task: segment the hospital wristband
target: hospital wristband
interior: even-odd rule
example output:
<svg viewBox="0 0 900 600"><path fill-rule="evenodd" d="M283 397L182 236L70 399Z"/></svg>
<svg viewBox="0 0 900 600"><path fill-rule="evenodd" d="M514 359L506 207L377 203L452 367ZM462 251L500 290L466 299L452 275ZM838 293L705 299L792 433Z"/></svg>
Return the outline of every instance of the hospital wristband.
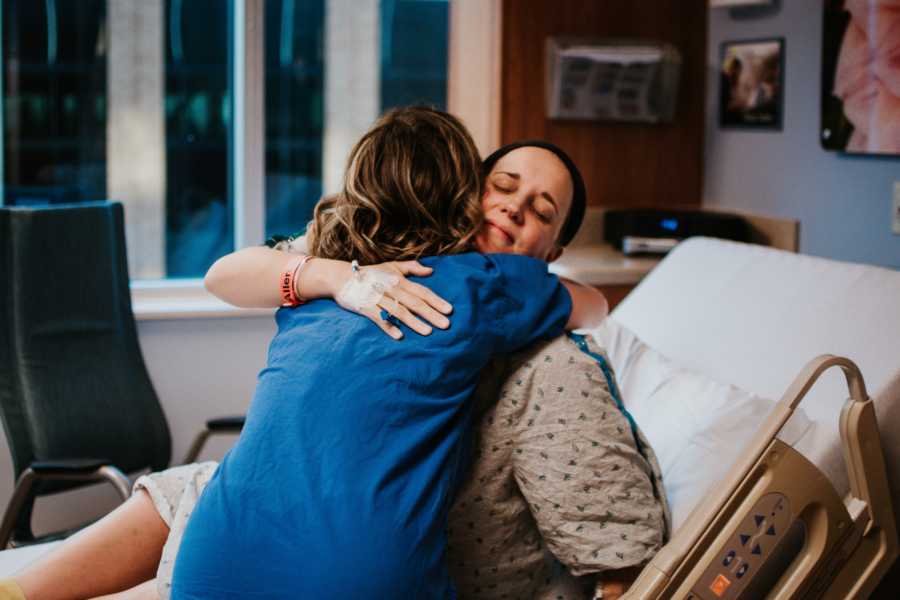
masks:
<svg viewBox="0 0 900 600"><path fill-rule="evenodd" d="M299 306L307 301L298 293L297 286L299 279L299 275L305 265L312 257L308 255L300 255L290 261L286 266L280 277L280 287L282 303L282 307L292 307Z"/></svg>

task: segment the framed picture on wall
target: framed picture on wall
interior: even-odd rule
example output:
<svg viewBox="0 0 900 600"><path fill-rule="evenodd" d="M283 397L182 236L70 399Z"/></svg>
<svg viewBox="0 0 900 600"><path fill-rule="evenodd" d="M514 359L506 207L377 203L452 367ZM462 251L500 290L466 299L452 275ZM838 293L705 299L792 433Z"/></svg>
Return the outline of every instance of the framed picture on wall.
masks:
<svg viewBox="0 0 900 600"><path fill-rule="evenodd" d="M783 112L784 38L769 38L763 39L724 42L721 47L719 110L720 127L733 127L778 130L782 128Z"/></svg>
<svg viewBox="0 0 900 600"><path fill-rule="evenodd" d="M900 11L895 0L870 0L863 2L848 0L825 0L824 14L820 142L825 149L861 154L900 155L900 30Z"/></svg>

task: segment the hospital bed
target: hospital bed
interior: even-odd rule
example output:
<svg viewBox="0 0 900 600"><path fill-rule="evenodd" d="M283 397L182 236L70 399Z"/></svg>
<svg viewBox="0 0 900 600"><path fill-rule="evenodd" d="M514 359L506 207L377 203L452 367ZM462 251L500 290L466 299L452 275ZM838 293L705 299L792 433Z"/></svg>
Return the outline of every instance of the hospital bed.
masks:
<svg viewBox="0 0 900 600"><path fill-rule="evenodd" d="M900 272L815 258L761 247L696 237L679 245L616 309L604 325L590 332L607 350L626 404L658 453L673 517L673 533L669 542L640 575L627 598L755 599L760 598L866 598L898 554L895 509L900 506L900 283ZM0 576L11 573L55 545L48 544L0 552Z"/></svg>
<svg viewBox="0 0 900 600"><path fill-rule="evenodd" d="M898 554L895 511L900 500L900 272L803 256L756 246L698 238L680 244L625 300L594 335L609 351L626 404L658 453L675 524L672 539L642 572L627 598L755 599L770 598L868 598Z"/></svg>

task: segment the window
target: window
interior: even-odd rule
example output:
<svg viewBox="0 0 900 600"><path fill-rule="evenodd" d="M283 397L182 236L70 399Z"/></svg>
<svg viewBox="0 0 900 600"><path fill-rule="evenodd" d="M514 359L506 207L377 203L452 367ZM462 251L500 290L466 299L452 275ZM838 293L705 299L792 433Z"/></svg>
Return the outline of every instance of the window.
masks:
<svg viewBox="0 0 900 600"><path fill-rule="evenodd" d="M427 104L446 110L447 98L448 35L449 15L449 2L413 0L381 0L381 109L386 109L397 106L416 104Z"/></svg>
<svg viewBox="0 0 900 600"><path fill-rule="evenodd" d="M265 6L265 155L266 235L295 233L311 218L314 205L322 195L322 160L324 120L324 73L325 0L269 0Z"/></svg>
<svg viewBox="0 0 900 600"><path fill-rule="evenodd" d="M104 199L106 194L105 168L106 78L105 48L103 42L103 25L106 15L106 0L85 0L77 5L71 2L60 5L29 0L11 0L3 3L3 144L3 202L12 205L23 205Z"/></svg>
<svg viewBox="0 0 900 600"><path fill-rule="evenodd" d="M304 229L321 194L336 193L340 188L346 157L351 147L381 112L395 106L423 103L446 109L449 5L446 0L269 0L266 4L266 179L266 234L295 232Z"/></svg>
<svg viewBox="0 0 900 600"><path fill-rule="evenodd" d="M233 211L228 186L230 90L230 3L219 0L167 0L163 2L110 2L106 0L4 0L3 5L3 201L9 205L79 202L114 198L125 205L130 270L133 278L196 277L216 258L232 250Z"/></svg>
<svg viewBox="0 0 900 600"><path fill-rule="evenodd" d="M349 148L382 110L407 103L425 103L445 108L447 100L448 0L264 0L261 4L255 0L2 0L3 203L11 205L117 200L125 204L129 267L133 279L200 278L212 262L242 243L260 243L264 235L303 229L320 195L337 191ZM264 167L258 195L246 193L243 151L263 153ZM265 76L238 77L240 61L255 47L262 48ZM247 121L240 109L254 84L265 87L260 119ZM263 40L242 38L247 10L261 10ZM235 145L242 127L265 129L246 133L247 140L260 139L260 147ZM248 214L259 215L259 232L241 224Z"/></svg>
<svg viewBox="0 0 900 600"><path fill-rule="evenodd" d="M165 162L165 233L165 277L201 277L211 263L234 249L233 193L229 191L229 144L232 107L229 62L233 49L229 21L233 14L228 3L221 0L169 0L163 3L164 74Z"/></svg>

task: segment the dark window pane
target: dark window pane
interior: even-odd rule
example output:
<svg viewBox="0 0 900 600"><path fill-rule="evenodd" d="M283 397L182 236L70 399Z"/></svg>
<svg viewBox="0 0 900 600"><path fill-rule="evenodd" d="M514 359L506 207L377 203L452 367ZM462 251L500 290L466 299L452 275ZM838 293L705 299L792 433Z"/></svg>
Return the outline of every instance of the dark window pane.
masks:
<svg viewBox="0 0 900 600"><path fill-rule="evenodd" d="M297 232L305 227L322 192L323 84L324 64L323 50L325 0L267 0L265 4L265 92L266 128L265 143L266 235Z"/></svg>
<svg viewBox="0 0 900 600"><path fill-rule="evenodd" d="M48 2L29 0L7 0L2 3L3 18L4 203L10 205L74 202L103 199L106 193L105 153L106 127L106 60L104 31L106 0L71 0Z"/></svg>
<svg viewBox="0 0 900 600"><path fill-rule="evenodd" d="M267 0L265 4L266 118L266 234L301 231L311 217L315 205L322 193L322 159L325 103L324 92L324 49L326 2L322 0ZM381 58L380 89L382 110L400 105L423 103L446 108L448 4L445 0L381 0Z"/></svg>
<svg viewBox="0 0 900 600"><path fill-rule="evenodd" d="M166 190L166 272L169 277L201 277L216 259L233 250L234 214L229 191L229 133L232 104L229 73L230 33L230 3L219 0L168 0L165 4L165 50Z"/></svg>
<svg viewBox="0 0 900 600"><path fill-rule="evenodd" d="M128 186L126 156L107 164L107 140L130 139L127 126L119 135L109 115L123 115L118 106L110 112L108 48L111 39L107 0L2 0L4 203L11 204L84 201L107 198L108 185L121 197L133 189L144 211L148 205L139 188ZM163 78L164 146L160 151L165 180L149 198L160 198L159 218L166 231L150 240L129 240L129 248L134 248L165 247L151 271L171 277L200 277L215 259L232 250L234 238L231 141L233 107L232 82L233 2L222 0L165 0L162 14L151 13L148 20L164 49L158 67L143 60L134 70L159 68L155 75ZM266 233L302 230L322 192L324 111L324 49L326 0L265 0L265 95ZM447 1L384 0L381 4L382 42L381 108L421 102L444 107L446 103ZM141 129L143 137L151 140L156 125L150 115ZM115 19L129 19L127 11L114 13ZM126 24L116 40L129 33Z"/></svg>
<svg viewBox="0 0 900 600"><path fill-rule="evenodd" d="M9 204L75 202L107 198L107 173L106 136L120 134L109 129L107 50L109 46L107 0L3 0L4 203ZM134 69L164 69L165 167L165 203L158 209L165 212L165 269L161 264L153 270L171 277L199 277L217 257L233 250L233 208L229 198L229 135L231 103L229 71L231 2L220 0L165 0L161 20L149 20L164 45L164 63L133 65ZM164 240L128 240L131 251L159 244Z"/></svg>
<svg viewBox="0 0 900 600"><path fill-rule="evenodd" d="M446 109L448 45L448 2L440 0L383 0L381 5L382 39L381 105L383 110L391 107L414 104L424 104Z"/></svg>

